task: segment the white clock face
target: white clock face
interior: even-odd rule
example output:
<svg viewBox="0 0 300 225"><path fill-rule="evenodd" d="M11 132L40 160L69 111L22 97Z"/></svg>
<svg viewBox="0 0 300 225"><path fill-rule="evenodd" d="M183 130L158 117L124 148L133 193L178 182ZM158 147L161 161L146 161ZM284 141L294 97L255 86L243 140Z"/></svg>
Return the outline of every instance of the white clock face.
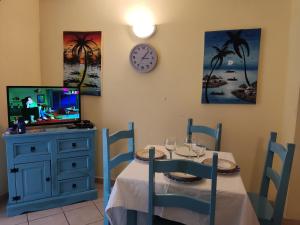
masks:
<svg viewBox="0 0 300 225"><path fill-rule="evenodd" d="M154 48L151 46L147 44L138 44L131 50L130 55L130 61L133 67L138 71L144 73L151 72L149 71L153 70L157 63L157 54Z"/></svg>

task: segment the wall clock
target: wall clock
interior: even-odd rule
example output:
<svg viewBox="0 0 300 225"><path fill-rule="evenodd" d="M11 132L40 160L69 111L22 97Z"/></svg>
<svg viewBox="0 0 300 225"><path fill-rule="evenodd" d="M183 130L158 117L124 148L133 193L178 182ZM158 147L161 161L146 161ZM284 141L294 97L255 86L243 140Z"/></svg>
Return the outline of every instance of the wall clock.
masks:
<svg viewBox="0 0 300 225"><path fill-rule="evenodd" d="M149 72L154 69L157 63L157 53L156 51L151 45L147 44L139 44L135 46L131 50L129 58L131 63L131 64L138 72L145 73Z"/></svg>

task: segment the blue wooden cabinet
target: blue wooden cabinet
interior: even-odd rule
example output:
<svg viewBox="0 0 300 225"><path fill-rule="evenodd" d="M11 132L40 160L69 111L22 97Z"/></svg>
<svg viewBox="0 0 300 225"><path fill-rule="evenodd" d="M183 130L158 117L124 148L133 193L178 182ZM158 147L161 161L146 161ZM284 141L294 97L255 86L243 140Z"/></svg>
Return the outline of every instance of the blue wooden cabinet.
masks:
<svg viewBox="0 0 300 225"><path fill-rule="evenodd" d="M20 214L26 212L41 210L70 204L82 201L96 199L97 197L97 192L94 181L95 177L94 158L95 160L95 143L96 129L74 129L70 130L65 128L53 128L51 129L28 132L24 134L16 134L12 135L8 134L3 135L6 145L9 198L7 209L7 215L11 216Z"/></svg>

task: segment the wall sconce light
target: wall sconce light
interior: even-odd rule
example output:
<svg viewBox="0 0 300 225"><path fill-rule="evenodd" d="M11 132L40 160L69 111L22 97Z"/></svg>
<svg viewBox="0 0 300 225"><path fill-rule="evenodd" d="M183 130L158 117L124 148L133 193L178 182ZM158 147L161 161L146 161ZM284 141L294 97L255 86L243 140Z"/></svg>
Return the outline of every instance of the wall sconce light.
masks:
<svg viewBox="0 0 300 225"><path fill-rule="evenodd" d="M139 38L147 38L154 34L154 33L156 29L152 12L147 8L144 6L135 6L129 10L127 14L127 20L129 25L131 25L133 33Z"/></svg>
<svg viewBox="0 0 300 225"><path fill-rule="evenodd" d="M156 29L156 28L155 24L144 24L138 23L140 24L134 24L132 27L133 33L139 38L147 38L153 35Z"/></svg>

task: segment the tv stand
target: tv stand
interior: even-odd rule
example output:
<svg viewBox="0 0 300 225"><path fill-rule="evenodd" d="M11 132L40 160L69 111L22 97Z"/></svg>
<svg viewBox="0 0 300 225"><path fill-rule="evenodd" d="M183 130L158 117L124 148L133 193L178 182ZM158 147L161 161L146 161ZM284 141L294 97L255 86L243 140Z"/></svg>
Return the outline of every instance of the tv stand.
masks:
<svg viewBox="0 0 300 225"><path fill-rule="evenodd" d="M95 155L95 142L96 128L90 129L74 129L70 130L65 127L52 128L42 129L30 129L27 133L21 134L3 134L6 146L9 199L7 206L7 215L12 216L27 212L47 209L66 205L82 201L96 199L97 197L97 192L94 181L95 177L94 159Z"/></svg>

